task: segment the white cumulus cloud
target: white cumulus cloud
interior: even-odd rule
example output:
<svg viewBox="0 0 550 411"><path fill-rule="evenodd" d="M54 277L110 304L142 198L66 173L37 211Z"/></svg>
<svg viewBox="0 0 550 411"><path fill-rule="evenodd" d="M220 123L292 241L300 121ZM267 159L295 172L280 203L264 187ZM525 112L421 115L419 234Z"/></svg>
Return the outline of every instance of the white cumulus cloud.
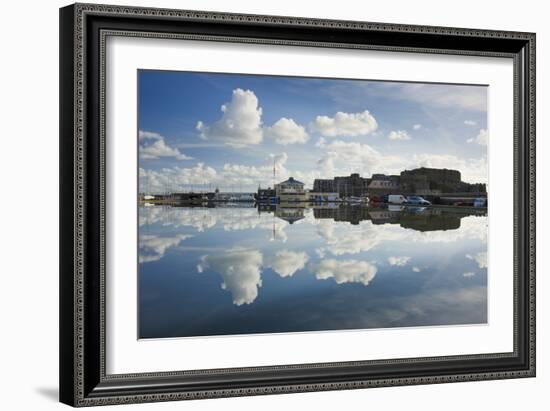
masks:
<svg viewBox="0 0 550 411"><path fill-rule="evenodd" d="M214 182L218 181L218 175L216 170L199 162L196 166L188 168L173 167L171 168L164 168L158 171L149 169L139 168L139 175L140 191L154 193L177 190L187 189L189 184L201 184Z"/></svg>
<svg viewBox="0 0 550 411"><path fill-rule="evenodd" d="M378 125L376 119L372 116L368 110L358 113L351 113L337 112L334 117L322 116L317 116L315 120L311 125L311 129L319 133L325 137L350 136L352 137L369 134L377 129Z"/></svg>
<svg viewBox="0 0 550 411"><path fill-rule="evenodd" d="M323 157L317 161L317 164L322 174L329 177L330 178L336 174L335 159L336 161L336 154L332 152L331 152L329 153L328 153Z"/></svg>
<svg viewBox="0 0 550 411"><path fill-rule="evenodd" d="M392 140L410 140L411 138L408 133L404 130L398 130L396 131L391 131L388 136L389 139Z"/></svg>
<svg viewBox="0 0 550 411"><path fill-rule="evenodd" d="M261 166L252 166L230 163L225 163L220 173L220 183L226 186L230 184L241 186L246 186L257 185L259 181L263 185L267 184L271 185L273 178L273 169L274 167L278 181L282 181L290 176L289 172L286 168L286 164L289 156L284 152L277 154L271 154L265 165Z"/></svg>
<svg viewBox="0 0 550 411"><path fill-rule="evenodd" d="M328 152L337 158L345 161L368 164L381 162L383 157L380 152L379 152L371 146L366 144L362 144L357 142L348 142L340 140L336 140L325 146Z"/></svg>
<svg viewBox="0 0 550 411"><path fill-rule="evenodd" d="M270 138L274 139L276 143L281 145L298 144L304 144L309 140L309 136L304 127L298 124L292 119L282 117L270 127L265 128L264 130L266 138Z"/></svg>
<svg viewBox="0 0 550 411"><path fill-rule="evenodd" d="M418 130L422 128L422 125L420 124L414 124L413 127L414 130Z"/></svg>
<svg viewBox="0 0 550 411"><path fill-rule="evenodd" d="M163 136L160 134L156 132L149 131L143 130L139 130L138 134L139 140L148 139L152 139L156 140L163 139Z"/></svg>
<svg viewBox="0 0 550 411"><path fill-rule="evenodd" d="M352 172L356 172L367 176L375 172L390 173L397 171L402 171L410 160L401 158L394 155L384 155L370 145L357 142L351 142L340 140L333 140L328 144L321 142L326 154L318 160L318 166L326 173L333 172L326 175L331 178L335 175L344 175Z"/></svg>
<svg viewBox="0 0 550 411"><path fill-rule="evenodd" d="M238 88L233 91L231 101L221 106L222 116L219 120L208 126L201 121L197 123L196 128L200 133L201 138L209 140L218 140L230 146L239 147L258 144L262 142L263 138L262 119L262 109L259 105L258 99L253 91Z"/></svg>
<svg viewBox="0 0 550 411"><path fill-rule="evenodd" d="M193 158L182 153L176 148L171 147L167 145L163 136L158 133L149 131L139 130L138 136L140 141L139 150L139 154L140 158L145 160L150 159L158 159L162 157L172 157L178 160L189 160Z"/></svg>
<svg viewBox="0 0 550 411"><path fill-rule="evenodd" d="M474 137L467 139L468 144L469 143L476 143L480 145L486 146L488 142L488 133L486 129L481 129L476 137Z"/></svg>

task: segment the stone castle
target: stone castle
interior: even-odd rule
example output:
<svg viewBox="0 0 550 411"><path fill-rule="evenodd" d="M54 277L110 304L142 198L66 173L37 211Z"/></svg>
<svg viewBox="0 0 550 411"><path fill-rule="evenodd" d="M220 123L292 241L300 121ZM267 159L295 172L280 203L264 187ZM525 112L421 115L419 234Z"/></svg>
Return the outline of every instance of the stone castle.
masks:
<svg viewBox="0 0 550 411"><path fill-rule="evenodd" d="M403 171L398 175L373 174L371 178L362 177L357 173L344 177L336 177L332 179L314 179L313 192L324 193L338 193L342 198L351 196L360 197L367 195L372 196L390 194L405 194L432 195L456 193L486 193L486 185L482 183L473 184L462 181L460 172L456 170L420 167L416 169Z"/></svg>

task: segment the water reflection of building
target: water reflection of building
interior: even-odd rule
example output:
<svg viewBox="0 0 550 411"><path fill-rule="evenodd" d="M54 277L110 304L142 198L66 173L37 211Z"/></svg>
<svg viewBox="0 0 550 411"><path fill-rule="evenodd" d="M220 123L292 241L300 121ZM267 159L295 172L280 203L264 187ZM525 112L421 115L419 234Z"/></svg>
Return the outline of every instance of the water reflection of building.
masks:
<svg viewBox="0 0 550 411"><path fill-rule="evenodd" d="M308 201L313 203L317 202L320 203L335 202L340 200L340 197L338 193L334 192L308 192L307 195L307 199Z"/></svg>
<svg viewBox="0 0 550 411"><path fill-rule="evenodd" d="M265 204L257 203L258 213L273 213L273 215L291 224L295 222L305 218L305 211L308 209L305 207L290 207L282 205L274 204Z"/></svg>
<svg viewBox="0 0 550 411"><path fill-rule="evenodd" d="M264 203L257 203L256 206L259 214L260 213L271 212L275 212L277 206L276 204Z"/></svg>
<svg viewBox="0 0 550 411"><path fill-rule="evenodd" d="M311 209L314 219L329 219L338 222L345 222L355 225L359 224L363 221L369 220L375 225L392 224L397 224L404 228L420 231L454 230L460 228L462 218L473 215L486 216L486 209L471 209L449 208L391 206L378 208L338 203L327 203L319 206L305 207L292 207L277 205L258 205L258 213L273 213L274 216L286 221L291 224L304 218Z"/></svg>
<svg viewBox="0 0 550 411"><path fill-rule="evenodd" d="M440 213L433 213L434 210L425 208L411 209L403 208L399 210L396 209L376 210L369 212L369 218L373 224L381 225L384 224L398 224L404 228L410 228L419 231L452 230L460 228L461 218L469 214L465 213L456 214L456 212Z"/></svg>
<svg viewBox="0 0 550 411"><path fill-rule="evenodd" d="M421 231L452 230L460 228L460 224L461 218L472 215L487 215L485 210L466 209L462 210L454 209L443 209L414 207L416 208L397 206L399 207L377 208L371 208L341 204L337 207L329 208L319 208L313 207L313 214L316 219L330 219L340 222L348 222L352 224L358 224L362 221L369 220L374 224L398 224L402 227Z"/></svg>
<svg viewBox="0 0 550 411"><path fill-rule="evenodd" d="M259 187L255 197L255 200L259 203L265 204L268 203L273 203L273 205L276 201L276 190L269 187L266 189Z"/></svg>
<svg viewBox="0 0 550 411"><path fill-rule="evenodd" d="M283 207L277 206L274 212L275 216L281 219L286 221L291 224L304 218L305 216L304 214L305 208L295 208Z"/></svg>
<svg viewBox="0 0 550 411"><path fill-rule="evenodd" d="M318 208L314 207L313 210L314 217L317 219L332 219L335 221L339 221L348 222L355 225L360 223L361 221L369 219L368 212L368 208L364 207L356 206L351 206L342 204L338 207L330 208Z"/></svg>

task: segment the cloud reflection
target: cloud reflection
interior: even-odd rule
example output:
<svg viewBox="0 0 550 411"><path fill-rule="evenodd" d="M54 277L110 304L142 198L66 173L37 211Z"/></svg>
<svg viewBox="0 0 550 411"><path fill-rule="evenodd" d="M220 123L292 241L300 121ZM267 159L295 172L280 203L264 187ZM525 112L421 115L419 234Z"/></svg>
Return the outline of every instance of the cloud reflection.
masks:
<svg viewBox="0 0 550 411"><path fill-rule="evenodd" d="M165 237L154 235L143 234L139 236L139 263L146 263L160 260L169 248L177 246L182 241L192 237L192 235L178 235L171 237Z"/></svg>
<svg viewBox="0 0 550 411"><path fill-rule="evenodd" d="M157 224L166 227L172 227L176 228L183 227L192 227L198 232L203 232L214 226L217 221L216 215L206 208L177 208L157 206L153 207L142 207L139 211L139 226L148 226Z"/></svg>
<svg viewBox="0 0 550 411"><path fill-rule="evenodd" d="M486 243L487 235L486 217L469 216L462 218L461 228L455 230L422 232L412 229L406 229L394 224L373 224L369 222L363 222L357 225L341 224L330 224L323 223L318 225L317 232L326 243L326 247L318 247L316 251L318 255L323 256L329 253L336 257L347 254L357 254L371 250L380 245L392 242L399 242L403 244L411 244L415 243L426 244L446 244L466 239L477 240Z"/></svg>
<svg viewBox="0 0 550 411"><path fill-rule="evenodd" d="M309 259L308 255L304 252L299 252L291 251L284 249L286 250L281 250L275 253L275 255L269 259L268 263L274 271L282 277L290 277L294 275L294 273L304 268Z"/></svg>
<svg viewBox="0 0 550 411"><path fill-rule="evenodd" d="M201 273L209 268L221 275L223 279L222 289L227 290L232 294L233 303L238 306L245 304L251 304L258 297L258 288L262 286L261 273L261 269L263 261L262 253L257 250L233 249L219 255L212 256L206 255L201 257L197 270Z"/></svg>
<svg viewBox="0 0 550 411"><path fill-rule="evenodd" d="M337 284L352 283L361 283L366 286L370 283L377 273L377 267L374 265L366 261L352 260L343 260L327 259L320 262L314 269L317 279L327 279L332 278Z"/></svg>
<svg viewBox="0 0 550 411"><path fill-rule="evenodd" d="M482 268L487 268L488 264L487 263L487 252L481 252L474 255L468 254L466 254L466 258L476 261L479 267L479 268L484 269Z"/></svg>
<svg viewBox="0 0 550 411"><path fill-rule="evenodd" d="M284 230L288 224L283 220L276 218L267 214L259 214L256 209L251 207L245 208L218 207L214 209L202 207L190 208L158 206L151 206L139 208L139 227L158 225L162 227L170 227L175 228L186 227L190 227L195 229L197 233L205 232L217 226L228 232L260 229L267 231L269 241L287 242L288 237Z"/></svg>
<svg viewBox="0 0 550 411"><path fill-rule="evenodd" d="M389 264L393 266L397 266L401 267L406 265L411 259L411 257L405 256L401 256L399 257L395 256L391 256L387 259Z"/></svg>

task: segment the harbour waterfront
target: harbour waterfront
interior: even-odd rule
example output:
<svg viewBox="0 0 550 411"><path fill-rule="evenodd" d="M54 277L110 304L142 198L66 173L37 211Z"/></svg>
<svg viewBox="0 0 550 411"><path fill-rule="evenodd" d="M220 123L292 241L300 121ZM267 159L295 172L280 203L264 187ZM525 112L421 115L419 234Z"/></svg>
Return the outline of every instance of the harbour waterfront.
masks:
<svg viewBox="0 0 550 411"><path fill-rule="evenodd" d="M139 193L139 201L143 203L147 202L169 204L201 205L208 202L247 202L254 201L262 204L343 202L347 203L380 202L395 203L389 196L396 198L400 195L404 202L414 203L420 201L428 201L423 196L430 200L433 204L487 207L487 192L485 183L469 183L461 181L461 173L456 170L421 167L417 169L403 171L398 175L375 174L369 178L362 177L357 173L353 173L349 176L338 176L332 179L314 179L312 189L305 188L305 184L292 177L275 185L276 175L274 166L273 171L273 187L263 188L259 186L256 193L230 192L222 193L217 186L215 191L198 190L167 192L166 187L162 193L148 194L143 192ZM414 201L410 197L416 197L418 201Z"/></svg>
<svg viewBox="0 0 550 411"><path fill-rule="evenodd" d="M156 338L381 328L423 326L448 326L460 324L483 324L487 322L487 217L485 208L443 207L425 207L331 203L313 205L305 203L293 206L228 202L195 207L186 206L142 204L139 209L139 338Z"/></svg>

